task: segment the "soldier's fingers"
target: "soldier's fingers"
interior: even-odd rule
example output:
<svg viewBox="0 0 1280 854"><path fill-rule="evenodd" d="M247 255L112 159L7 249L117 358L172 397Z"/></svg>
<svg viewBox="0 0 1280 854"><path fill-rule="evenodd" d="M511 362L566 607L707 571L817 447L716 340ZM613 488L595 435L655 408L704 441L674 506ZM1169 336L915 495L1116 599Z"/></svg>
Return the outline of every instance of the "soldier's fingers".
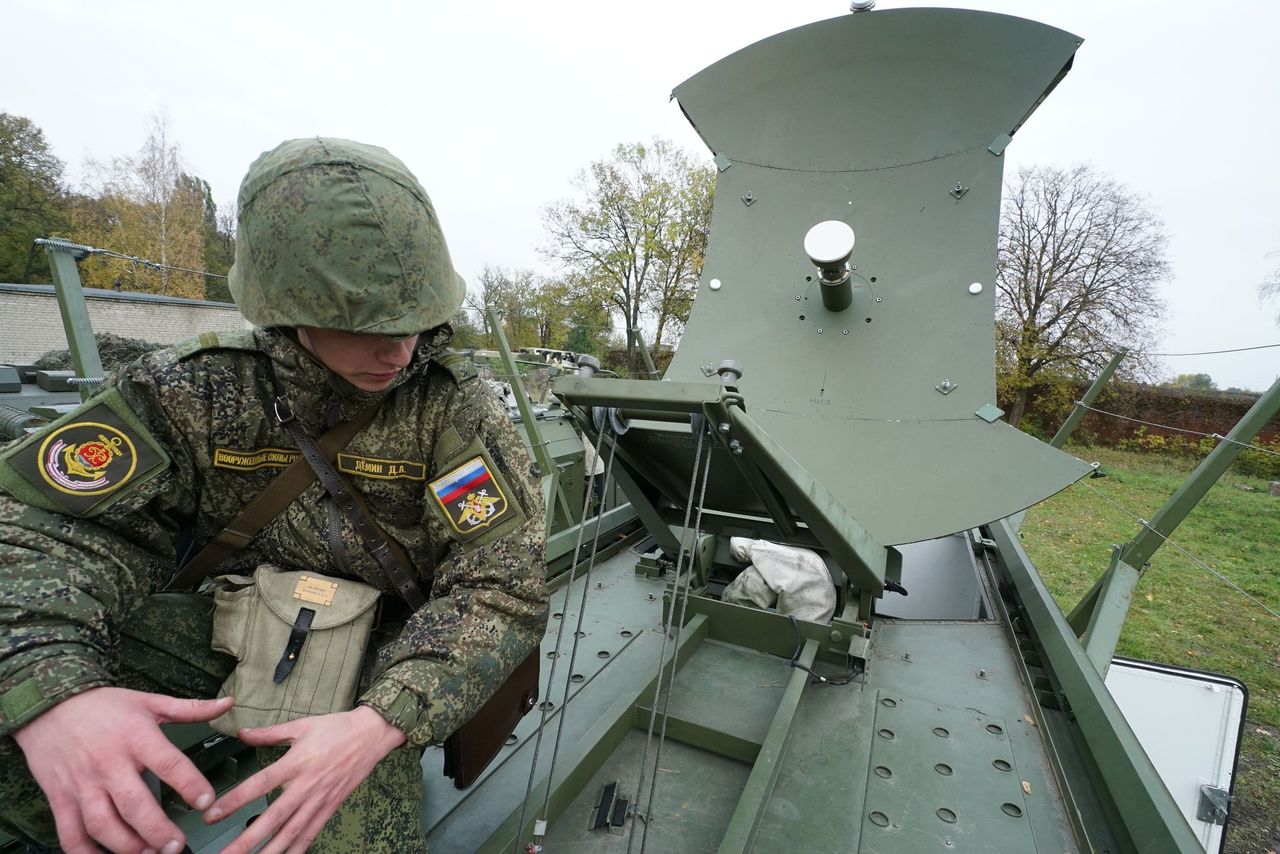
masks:
<svg viewBox="0 0 1280 854"><path fill-rule="evenodd" d="M308 803L303 808L295 812L271 840L258 854L281 854L286 851L290 854L305 854L311 843L323 827L329 816L328 811L319 809L314 804Z"/></svg>
<svg viewBox="0 0 1280 854"><path fill-rule="evenodd" d="M147 694L146 706L160 723L181 722L196 722L212 720L228 711L234 703L234 697L203 700L186 699L157 694Z"/></svg>
<svg viewBox="0 0 1280 854"><path fill-rule="evenodd" d="M134 773L122 773L110 783L109 794L116 813L131 830L142 837L149 849L176 854L184 848L185 836L165 815L153 793L143 782L141 777ZM138 850L118 847L108 844L106 840L96 836L113 851Z"/></svg>
<svg viewBox="0 0 1280 854"><path fill-rule="evenodd" d="M97 843L111 851L138 851L149 847L139 835L122 820L110 798L101 790L93 790L82 794L78 808L76 825L67 827L65 834L62 822L55 819L58 827L60 845L69 852L95 852L99 850Z"/></svg>
<svg viewBox="0 0 1280 854"><path fill-rule="evenodd" d="M279 744L293 740L301 734L300 730L305 727L305 719L299 719L294 721L263 727L241 729L237 734L237 738L246 744L253 746L263 746Z"/></svg>
<svg viewBox="0 0 1280 854"><path fill-rule="evenodd" d="M275 848L264 848L263 852L283 850L283 846L288 844L291 838L287 833L281 832L288 819L297 817L299 813L311 813L303 797L287 790L262 813L245 831L223 850L223 854L248 854L270 839L273 845L280 844Z"/></svg>
<svg viewBox="0 0 1280 854"><path fill-rule="evenodd" d="M172 788L189 805L198 810L206 809L213 804L215 794L212 786L186 755L158 731L154 736L143 741L137 746L136 757L139 762Z"/></svg>
<svg viewBox="0 0 1280 854"><path fill-rule="evenodd" d="M203 819L206 823L211 824L221 820L247 804L275 789L280 787L289 779L292 772L290 757L287 753L284 757L272 763L236 786L216 801L203 815ZM257 827L261 817L252 826Z"/></svg>

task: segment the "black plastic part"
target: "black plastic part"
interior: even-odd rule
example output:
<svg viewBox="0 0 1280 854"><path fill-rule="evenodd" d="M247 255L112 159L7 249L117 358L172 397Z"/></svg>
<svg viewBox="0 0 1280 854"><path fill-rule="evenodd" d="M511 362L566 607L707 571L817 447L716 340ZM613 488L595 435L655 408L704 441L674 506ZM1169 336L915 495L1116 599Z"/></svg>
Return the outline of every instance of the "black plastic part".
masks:
<svg viewBox="0 0 1280 854"><path fill-rule="evenodd" d="M597 802L590 825L590 830L599 830L607 827L609 823L610 813L614 803L617 786L617 781L605 785Z"/></svg>
<svg viewBox="0 0 1280 854"><path fill-rule="evenodd" d="M610 820L610 824L614 827L623 827L629 806L629 800L622 798L618 798L614 804Z"/></svg>

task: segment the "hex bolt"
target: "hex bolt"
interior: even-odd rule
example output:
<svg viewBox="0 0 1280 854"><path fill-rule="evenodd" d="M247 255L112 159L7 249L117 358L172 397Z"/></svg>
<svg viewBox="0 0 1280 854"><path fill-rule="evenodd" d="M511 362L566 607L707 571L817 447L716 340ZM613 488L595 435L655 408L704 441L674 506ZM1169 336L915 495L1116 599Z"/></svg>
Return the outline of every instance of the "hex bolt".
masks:
<svg viewBox="0 0 1280 854"><path fill-rule="evenodd" d="M744 452L742 446L739 440L734 439L729 442L728 447L734 455L740 455Z"/></svg>
<svg viewBox="0 0 1280 854"><path fill-rule="evenodd" d="M729 422L719 422L718 428L721 433L728 433L731 428Z"/></svg>
<svg viewBox="0 0 1280 854"><path fill-rule="evenodd" d="M823 333L823 329L822 328L818 328L817 331L818 334L822 334Z"/></svg>
<svg viewBox="0 0 1280 854"><path fill-rule="evenodd" d="M843 329L842 332L843 335L847 335L849 334L849 330L847 329Z"/></svg>

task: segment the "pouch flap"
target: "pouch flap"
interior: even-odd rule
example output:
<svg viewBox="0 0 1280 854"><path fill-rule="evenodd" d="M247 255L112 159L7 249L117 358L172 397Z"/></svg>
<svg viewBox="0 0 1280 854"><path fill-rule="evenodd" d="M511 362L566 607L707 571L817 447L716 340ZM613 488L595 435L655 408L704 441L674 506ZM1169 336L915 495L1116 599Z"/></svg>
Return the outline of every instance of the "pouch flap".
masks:
<svg viewBox="0 0 1280 854"><path fill-rule="evenodd" d="M380 593L376 588L358 581L330 577L316 572L298 571L282 571L272 565L264 565L257 568L255 575L261 601L280 619L290 625L295 621L300 607L312 608L316 613L311 626L312 631L335 628L351 621L370 609L377 603Z"/></svg>

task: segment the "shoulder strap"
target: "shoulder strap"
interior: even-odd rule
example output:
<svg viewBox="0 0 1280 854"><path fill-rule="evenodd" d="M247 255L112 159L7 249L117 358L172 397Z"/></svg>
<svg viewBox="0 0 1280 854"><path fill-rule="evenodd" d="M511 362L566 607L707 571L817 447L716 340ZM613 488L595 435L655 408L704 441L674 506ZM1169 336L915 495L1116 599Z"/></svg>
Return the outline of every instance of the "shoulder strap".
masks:
<svg viewBox="0 0 1280 854"><path fill-rule="evenodd" d="M289 432L303 456L343 514L352 525L369 554L375 559L398 593L416 611L427 603L427 598L413 576L408 556L385 535L355 491L351 489L311 438L296 421L286 401L281 397L276 397L275 414L282 425Z"/></svg>
<svg viewBox="0 0 1280 854"><path fill-rule="evenodd" d="M260 530L288 506L317 476L304 457L300 457L288 466L261 492L210 542L178 571L165 589L189 589L211 574L231 555L246 548ZM380 400L360 412L354 417L337 425L322 435L316 444L325 458L331 459L343 448L372 420L381 405Z"/></svg>

